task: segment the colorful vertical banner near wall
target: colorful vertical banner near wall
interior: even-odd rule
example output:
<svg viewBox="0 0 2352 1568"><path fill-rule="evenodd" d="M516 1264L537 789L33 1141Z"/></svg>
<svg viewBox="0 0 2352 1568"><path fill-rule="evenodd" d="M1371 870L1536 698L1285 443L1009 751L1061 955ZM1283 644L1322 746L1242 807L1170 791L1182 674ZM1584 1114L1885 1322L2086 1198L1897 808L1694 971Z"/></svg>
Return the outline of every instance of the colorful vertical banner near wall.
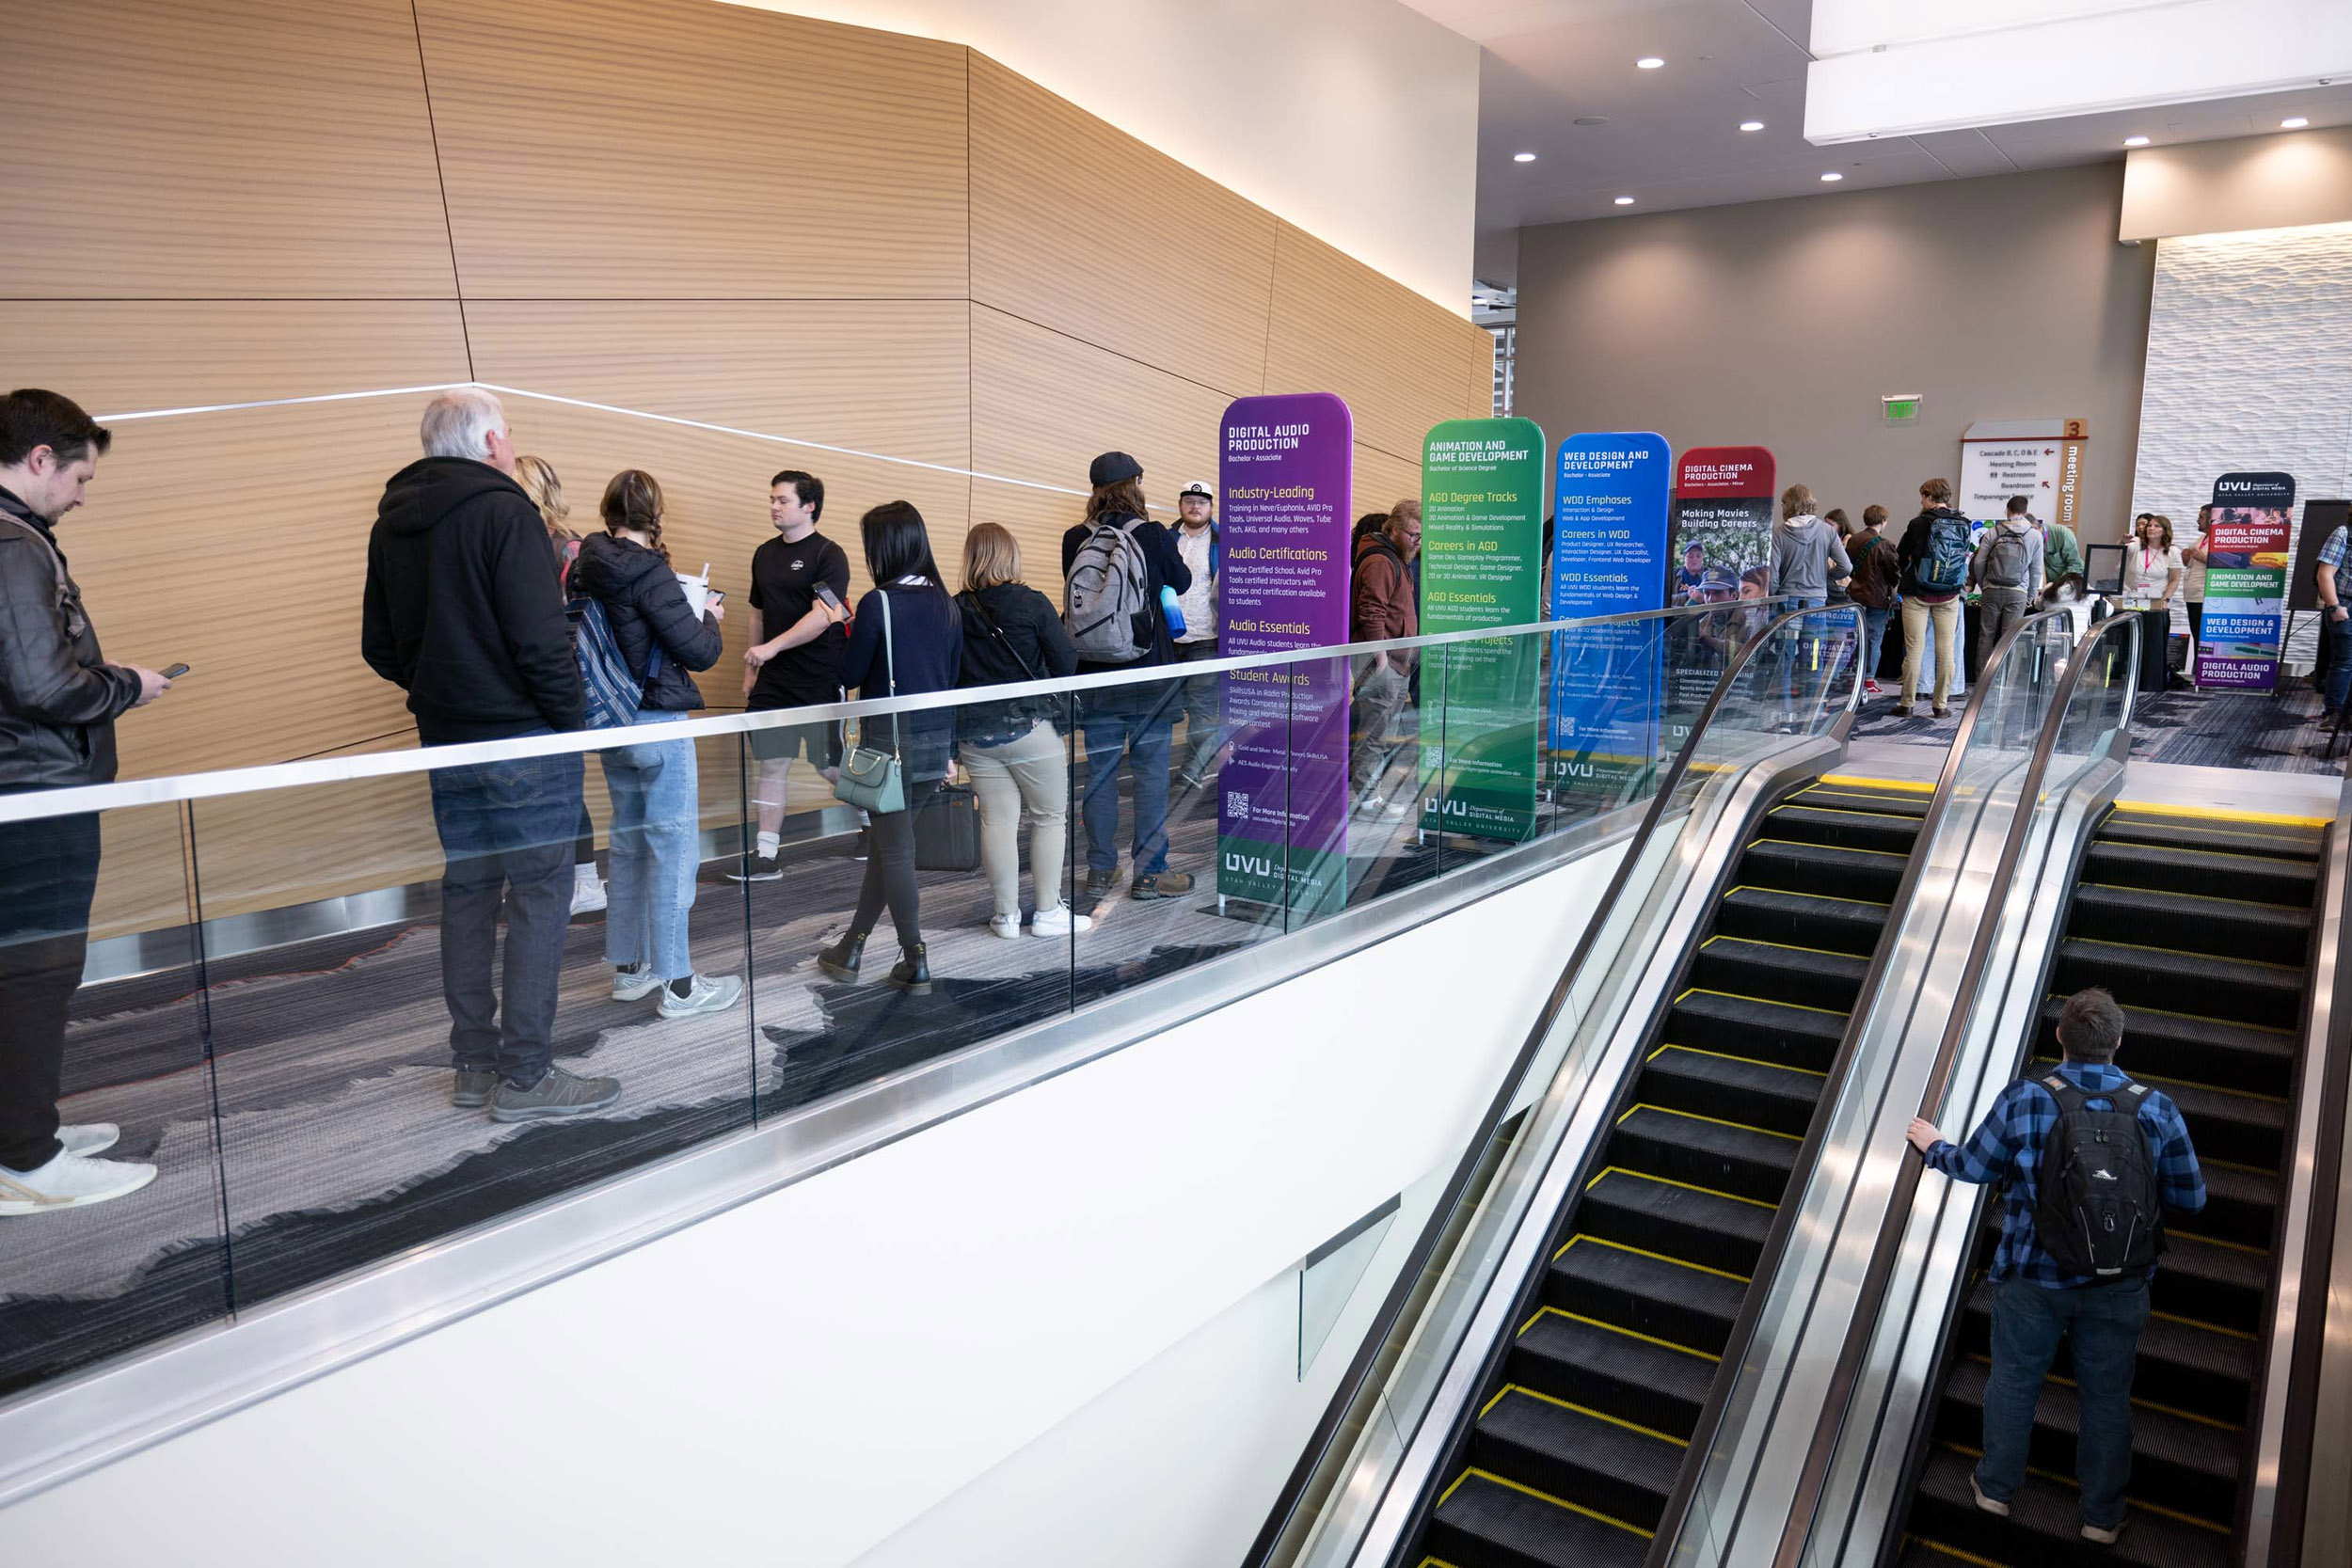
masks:
<svg viewBox="0 0 2352 1568"><path fill-rule="evenodd" d="M1336 394L1310 393L1242 398L1226 408L1220 434L1220 653L1229 657L1346 643L1348 640L1353 449L1352 415ZM1311 918L1343 908L1346 893L1345 832L1348 811L1348 674L1345 659L1328 658L1232 673L1223 677L1226 720L1237 737L1220 779L1218 895L1290 910L1295 919Z"/></svg>
<svg viewBox="0 0 2352 1568"><path fill-rule="evenodd" d="M1426 434L1422 460L1422 631L1432 634L1526 624L1541 620L1541 520L1545 489L1546 438L1539 426L1522 417L1443 421ZM1422 772L1424 780L1422 828L1514 842L1532 837L1535 819L1542 652L1538 636L1523 635L1454 644L1428 652L1422 661Z"/></svg>
<svg viewBox="0 0 2352 1568"><path fill-rule="evenodd" d="M1776 491L1774 458L1762 447L1712 447L1687 449L1677 465L1670 525L1671 553L1667 565L1667 598L1670 605L1723 604L1764 598L1768 588ZM1661 745L1669 752L1679 748L1733 653L1770 618L1759 609L1751 626L1721 628L1712 642L1680 642L1669 667Z"/></svg>
<svg viewBox="0 0 2352 1568"><path fill-rule="evenodd" d="M1599 617L1658 610L1665 604L1670 452L1665 439L1653 433L1584 433L1564 441L1556 461L1554 549L1549 598L1552 619ZM1629 777L1648 767L1656 756L1660 718L1659 657L1661 644L1655 622L1554 635L1548 770L1557 795L1616 798Z"/></svg>
<svg viewBox="0 0 2352 1568"><path fill-rule="evenodd" d="M2208 536L2204 607L2195 677L2200 688L2266 691L2276 687L2284 614L2295 480L2281 471L2223 474L2214 484Z"/></svg>

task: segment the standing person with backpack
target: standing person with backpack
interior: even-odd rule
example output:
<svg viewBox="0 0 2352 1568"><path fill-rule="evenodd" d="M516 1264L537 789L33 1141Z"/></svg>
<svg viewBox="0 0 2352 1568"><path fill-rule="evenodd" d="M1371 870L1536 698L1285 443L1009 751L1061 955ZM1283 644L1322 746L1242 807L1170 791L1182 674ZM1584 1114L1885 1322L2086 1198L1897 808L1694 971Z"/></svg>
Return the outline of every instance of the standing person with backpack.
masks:
<svg viewBox="0 0 2352 1568"><path fill-rule="evenodd" d="M610 911L606 923L606 958L614 970L611 992L616 1001L634 1002L659 990L658 1016L672 1019L727 1010L742 999L742 979L696 974L689 951L689 922L699 867L699 781L694 742L681 739L610 747L598 753L612 802ZM634 725L671 721L705 705L688 671L711 669L721 656L723 605L714 602L696 617L662 541L663 495L654 478L639 469L626 469L610 480L599 507L606 531L584 541L571 581L576 597L596 603L629 681L639 683Z"/></svg>
<svg viewBox="0 0 2352 1568"><path fill-rule="evenodd" d="M1419 779L1411 772L1397 783L1392 797L1380 788L1391 752L1386 732L1410 702L1410 682L1417 662L1411 650L1373 653L1358 673L1351 702L1351 787L1357 814L1370 820L1400 820L1418 806ZM1418 602L1409 569L1421 547L1422 526L1419 504L1407 502L1392 510L1383 526L1359 541L1354 560L1349 634L1351 641L1377 641L1418 636Z"/></svg>
<svg viewBox="0 0 2352 1568"><path fill-rule="evenodd" d="M1883 506L1873 504L1865 508L1862 530L1849 541L1848 549L1854 568L1848 583L1849 596L1864 610L1864 659L1865 695L1874 697L1883 694L1878 678L1886 629L1899 603L1898 549L1882 532L1889 514Z"/></svg>
<svg viewBox="0 0 2352 1568"><path fill-rule="evenodd" d="M2091 987L2067 999L2056 1028L2064 1059L2047 1074L2009 1085L1963 1146L1951 1145L1924 1117L1912 1120L1907 1137L1930 1169L1973 1184L2005 1181L2002 1234L1990 1274L1998 1290L1993 1315L1991 1374L1983 1396L1983 1455L1970 1480L1978 1508L2004 1517L2026 1477L2037 1402L2059 1342L2067 1340L2079 1405L2076 1472L2081 1487L2081 1536L2093 1544L2113 1544L2123 1527L2132 1452L2131 1395L2138 1337L2150 1316L2149 1281L2163 1247L2163 1209L2193 1215L2207 1198L2199 1163L2179 1110L2164 1094L2134 1083L2113 1065L2126 1018L2109 992Z"/></svg>
<svg viewBox="0 0 2352 1568"><path fill-rule="evenodd" d="M1951 679L1958 657L1960 596L1967 585L1972 557L1970 518L1951 505L1952 488L1948 480L1935 477L1919 486L1921 511L1908 525L1898 554L1905 654L1898 717L1914 717L1919 679L1922 646L1932 628L1933 685L1931 708L1934 718L1947 717Z"/></svg>
<svg viewBox="0 0 2352 1568"><path fill-rule="evenodd" d="M2021 623L2042 594L2045 541L2027 510L2026 498L2010 498L2006 516L1982 535L1970 564L1970 581L1979 588L1979 660L1989 658L2009 628Z"/></svg>
<svg viewBox="0 0 2352 1568"><path fill-rule="evenodd" d="M1162 589L1181 597L1192 588L1192 575L1168 530L1150 518L1137 461L1125 452L1108 451L1092 461L1086 516L1063 535L1064 622L1078 657L1078 674L1158 668L1178 662L1173 639L1163 607ZM1088 841L1089 870L1081 912L1089 912L1118 883L1119 771L1123 761L1134 780L1131 897L1145 900L1182 896L1194 886L1190 874L1167 870L1170 749L1182 681L1143 682L1089 693L1080 699L1079 719L1087 763L1081 807Z"/></svg>

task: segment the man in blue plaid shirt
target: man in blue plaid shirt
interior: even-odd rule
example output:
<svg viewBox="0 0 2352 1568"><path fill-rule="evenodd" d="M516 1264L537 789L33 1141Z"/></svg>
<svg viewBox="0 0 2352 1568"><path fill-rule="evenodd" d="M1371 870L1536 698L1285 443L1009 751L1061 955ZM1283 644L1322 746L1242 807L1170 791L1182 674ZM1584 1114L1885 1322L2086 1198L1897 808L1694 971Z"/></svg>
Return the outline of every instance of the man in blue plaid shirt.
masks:
<svg viewBox="0 0 2352 1568"><path fill-rule="evenodd" d="M2352 689L2352 564L2347 563L2347 543L2352 540L2352 530L2339 525L2323 544L2314 573L2318 598L2323 616L2322 634L2326 641L2326 672L2321 685L2323 722L2331 722L2344 706Z"/></svg>
<svg viewBox="0 0 2352 1568"><path fill-rule="evenodd" d="M2076 1466L2083 1538L2112 1545L2123 1527L2132 1450L2130 1401L2138 1337L2150 1315L2148 1275L2104 1280L2064 1271L2038 1243L2035 1224L2038 1169L2060 1113L2057 1099L2038 1080L2010 1084L1964 1146L1946 1142L1932 1123L1915 1118L1908 1135L1930 1169L1976 1184L2005 1180L2003 1232L1990 1274L1997 1285L1992 1333L1992 1370L1983 1401L1983 1456L1970 1479L1978 1507L2004 1517L2026 1475L2034 1414L2048 1369L2060 1341L2069 1339L2080 1410ZM2122 1035L2124 1014L2106 990L2091 987L2068 999L2057 1028L2064 1057L2057 1072L2087 1095L2091 1108L2112 1109L2114 1094L2131 1081L2112 1064ZM2142 1096L2135 1117L2150 1149L2165 1209L2193 1214L2206 1203L2205 1186L2188 1132L2173 1101L2153 1089Z"/></svg>

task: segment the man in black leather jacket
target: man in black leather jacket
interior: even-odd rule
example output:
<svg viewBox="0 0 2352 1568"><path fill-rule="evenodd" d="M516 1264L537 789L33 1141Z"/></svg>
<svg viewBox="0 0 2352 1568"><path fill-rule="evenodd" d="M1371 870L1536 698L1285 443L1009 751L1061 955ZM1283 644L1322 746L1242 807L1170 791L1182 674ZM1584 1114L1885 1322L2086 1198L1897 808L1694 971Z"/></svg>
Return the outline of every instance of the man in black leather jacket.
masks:
<svg viewBox="0 0 2352 1568"><path fill-rule="evenodd" d="M585 697L570 646L553 552L537 510L513 478L515 449L502 408L494 395L470 386L439 394L428 404L420 432L425 455L389 480L370 538L360 642L369 666L405 690L427 746L503 739L580 728ZM551 1064L559 974L569 915L573 838L581 808L582 755L573 752L437 768L430 777L433 815L445 856L441 935L444 996L452 1018L453 1106L488 1109L494 1121L537 1120L600 1111L618 1101L617 1080L579 1077ZM501 994L492 974L501 904L507 913Z"/></svg>
<svg viewBox="0 0 2352 1568"><path fill-rule="evenodd" d="M170 683L153 670L107 664L53 530L76 506L112 436L72 401L51 391L22 388L0 397L0 795L106 784L116 776L115 719L151 700ZM0 823L0 1215L24 1215L97 1203L136 1191L155 1178L154 1165L91 1158L115 1143L117 1129L107 1124L60 1126L57 1110L68 1006L80 982L100 851L99 814L78 813Z"/></svg>

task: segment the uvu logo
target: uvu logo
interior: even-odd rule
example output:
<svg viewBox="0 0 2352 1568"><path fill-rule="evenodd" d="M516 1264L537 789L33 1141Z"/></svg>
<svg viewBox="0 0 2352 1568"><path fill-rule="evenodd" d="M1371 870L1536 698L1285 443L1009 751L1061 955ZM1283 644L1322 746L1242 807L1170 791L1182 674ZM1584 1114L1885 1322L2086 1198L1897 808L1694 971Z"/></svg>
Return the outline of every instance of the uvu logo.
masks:
<svg viewBox="0 0 2352 1568"><path fill-rule="evenodd" d="M1273 859L1269 856L1227 850L1223 859L1224 869L1244 874L1269 877L1275 874L1276 866Z"/></svg>

